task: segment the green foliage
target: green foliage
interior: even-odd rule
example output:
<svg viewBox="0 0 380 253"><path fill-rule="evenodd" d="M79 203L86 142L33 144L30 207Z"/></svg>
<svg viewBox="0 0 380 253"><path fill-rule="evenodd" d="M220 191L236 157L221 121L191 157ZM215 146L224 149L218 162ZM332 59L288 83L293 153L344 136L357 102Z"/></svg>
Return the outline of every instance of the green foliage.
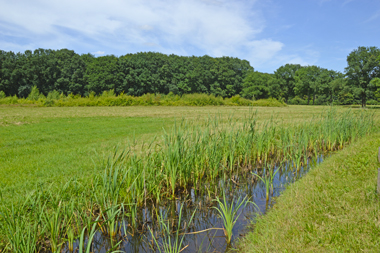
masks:
<svg viewBox="0 0 380 253"><path fill-rule="evenodd" d="M49 92L47 96L47 99L50 100L57 100L61 98L61 96L59 92L55 90L54 90L50 92Z"/></svg>
<svg viewBox="0 0 380 253"><path fill-rule="evenodd" d="M39 88L38 90L37 86L33 86L30 93L29 94L27 98L27 99L31 100L36 101L39 99L41 94L40 93Z"/></svg>
<svg viewBox="0 0 380 253"><path fill-rule="evenodd" d="M306 105L307 103L308 102L303 99L297 96L295 96L295 97L289 100L288 103L292 105Z"/></svg>
<svg viewBox="0 0 380 253"><path fill-rule="evenodd" d="M230 57L213 58L208 56L196 57L182 57L150 52L144 52L117 57L113 55L98 57L87 54L80 56L73 51L65 49L59 50L52 50L38 49L33 52L28 50L23 53L17 53L1 51L0 56L1 60L0 71L0 90L11 96L27 97L33 86L37 86L40 92L46 95L54 90L64 94L72 93L76 95L87 96L92 92L100 96L104 91L113 90L117 95L124 93L133 96L141 96L145 94L167 94L171 92L178 95L200 93L213 94L214 96L229 97L240 93L242 81L248 72L253 70L248 61Z"/></svg>
<svg viewBox="0 0 380 253"><path fill-rule="evenodd" d="M287 64L285 65L280 67L275 71L274 76L276 79L276 81L279 85L279 97L284 97L287 103L290 98L291 98L295 96L294 90L295 84L295 77L294 79L295 74L301 67L301 65L297 64Z"/></svg>
<svg viewBox="0 0 380 253"><path fill-rule="evenodd" d="M4 99L6 96L6 95L4 91L0 91L0 99Z"/></svg>
<svg viewBox="0 0 380 253"><path fill-rule="evenodd" d="M183 204L182 204L179 211L178 218L178 223L179 225L175 231L171 231L172 226L169 219L164 214L161 209L159 215L157 212L157 219L159 223L161 230L164 235L162 241L162 245L158 242L152 229L149 226L148 228L156 245L159 252L170 253L179 253L187 247L183 245L185 234L181 236L180 232L181 228L180 226L182 223ZM186 231L191 223L193 219L195 214L196 209L191 216L191 217L187 223L183 228L184 231ZM170 238L172 234L174 234L174 238Z"/></svg>
<svg viewBox="0 0 380 253"><path fill-rule="evenodd" d="M315 66L308 66L298 70L295 75L295 79L296 81L294 89L296 95L301 96L307 96L307 104L311 104L310 103L311 96L313 99L313 104L314 106L315 98L317 93L319 82L320 82L319 77L321 73L321 69L319 67Z"/></svg>
<svg viewBox="0 0 380 253"><path fill-rule="evenodd" d="M360 98L362 107L365 107L367 99L370 98L376 87L373 86L371 82L374 78L380 77L380 62L379 64L380 50L376 47L358 47L358 49L353 50L347 57L348 67L345 68L349 83L353 88L354 94Z"/></svg>
<svg viewBox="0 0 380 253"><path fill-rule="evenodd" d="M232 203L228 203L226 199L225 193L223 190L223 203L218 197L215 201L218 203L218 207L214 207L212 208L216 209L222 219L224 227L224 231L226 238L227 244L229 245L231 244L232 236L232 230L240 215L238 212L240 208L243 208L250 202L247 196L243 198L239 197L236 201L236 204L234 199L230 202Z"/></svg>
<svg viewBox="0 0 380 253"><path fill-rule="evenodd" d="M278 68L273 74L255 72L253 68L248 61L230 57L214 58L206 55L199 57L186 57L150 52L142 52L134 54L129 54L118 57L112 55L96 57L90 54L78 55L74 51L65 49L59 50L37 49L33 51L28 50L23 53L17 53L0 51L0 90L8 96L27 97L33 101L40 100L40 105L51 106L56 105L57 94L60 93L60 100L64 100L66 95L72 98L86 97L96 100L96 95L108 98L107 102L101 101L96 103L105 105L138 104L157 104L157 95L153 98L150 94L177 95L182 98L189 94L205 94L224 99L239 95L246 99L252 100L274 98L283 101L288 102L297 96L306 100L306 104L336 104L359 103L364 107L367 99L378 99L380 95L377 86L370 80L380 78L380 50L375 47L360 47L347 57L348 66L345 70L345 74L315 66L303 66L296 64L287 64ZM167 99L165 103L177 104L204 105L221 104L220 99L200 98L180 100ZM127 99L128 103L110 98L126 94L132 97L142 97L138 102ZM36 95L34 87L38 87L41 96ZM351 93L352 99L344 99ZM231 103L236 104L243 102L239 100ZM47 101L43 101L43 96L47 96ZM297 99L289 103L297 103Z"/></svg>
<svg viewBox="0 0 380 253"><path fill-rule="evenodd" d="M33 87L30 95L27 100L25 99L19 99L15 96L0 100L0 104L12 104L16 103L21 104L35 104L39 106L44 106L48 107L53 106L63 107L84 106L134 106L138 105L149 106L157 105L166 106L220 106L224 105L229 106L268 106L279 107L286 106L286 104L275 99L265 99L253 101L243 98L238 95L229 98L215 97L214 95L202 94L185 94L181 96L170 93L168 95L154 94L145 94L140 97L135 97L121 93L118 97L114 92L114 90L104 91L100 96L96 96L95 92L91 92L88 97L83 97L70 93L67 97L55 91L49 93L47 97L38 91L38 88Z"/></svg>
<svg viewBox="0 0 380 253"><path fill-rule="evenodd" d="M371 86L372 86L376 89L375 93L374 93L378 101L380 101L380 78L375 78L371 80ZM380 56L379 57L380 59Z"/></svg>
<svg viewBox="0 0 380 253"><path fill-rule="evenodd" d="M375 100L371 99L372 100L367 100L367 105L380 105L380 101Z"/></svg>
<svg viewBox="0 0 380 253"><path fill-rule="evenodd" d="M275 97L273 93L273 92L278 90L278 88L277 87L273 87L274 82L273 75L264 73L256 72L250 72L244 80L242 85L243 89L241 93L244 98L255 100L258 99L262 99L270 97Z"/></svg>

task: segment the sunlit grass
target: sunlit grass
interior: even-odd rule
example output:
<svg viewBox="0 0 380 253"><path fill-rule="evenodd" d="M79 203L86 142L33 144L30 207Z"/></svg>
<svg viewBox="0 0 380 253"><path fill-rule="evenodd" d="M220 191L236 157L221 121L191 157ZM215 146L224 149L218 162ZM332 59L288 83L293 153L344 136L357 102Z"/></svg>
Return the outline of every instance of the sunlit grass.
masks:
<svg viewBox="0 0 380 253"><path fill-rule="evenodd" d="M240 244L239 252L378 252L380 243L379 233L380 229L379 222L380 204L379 197L376 192L377 182L377 169L380 165L377 160L377 156L380 145L380 135L378 132L363 138L328 158L300 180L286 189L281 196L277 198L275 206L265 215L259 218L255 224L253 229Z"/></svg>
<svg viewBox="0 0 380 253"><path fill-rule="evenodd" d="M259 111L246 111L241 114L218 114L199 120L188 119L138 118L109 117L101 118L55 118L50 123L47 118L28 125L9 125L0 127L0 131L7 134L1 148L6 155L0 168L3 177L1 189L3 213L8 214L0 223L16 215L10 208L13 203L22 217L31 207L36 208L34 214L44 214L44 216L28 218L23 221L8 223L16 229L22 229L25 224L36 222L37 229L32 231L31 237L11 238L15 232L6 233L3 226L0 230L0 247L11 249L14 241L36 240L37 251L44 247L58 252L62 244L80 237L86 227L87 236L91 236L93 226L113 240L126 224L118 222L123 218L128 218L132 227L139 223L136 216L137 208L145 206L147 200L158 203L160 199L175 199L178 194L201 190L204 183L216 184L222 178L227 179L231 177L231 173L250 166L262 165L265 161L277 163L293 160L299 156L299 164L305 163L308 158L324 152L341 149L355 140L372 132L376 121L374 113L362 110L352 111L332 109L313 117L309 115L303 120L292 123L285 123L272 115L261 117ZM232 237L232 229L237 217L233 207L219 200L221 215L224 219L226 233L229 243ZM134 132L129 131L125 124L134 127ZM90 155L88 149L94 147L94 155ZM273 180L274 172L271 173L268 186ZM120 143L121 136L130 140ZM73 215L73 201L75 201L75 219ZM124 149L112 148L118 144ZM115 240L114 247L121 243ZM176 249L181 249L181 244L177 244ZM4 183L9 179L10 183ZM25 202L25 196L29 196ZM47 242L42 238L48 238Z"/></svg>

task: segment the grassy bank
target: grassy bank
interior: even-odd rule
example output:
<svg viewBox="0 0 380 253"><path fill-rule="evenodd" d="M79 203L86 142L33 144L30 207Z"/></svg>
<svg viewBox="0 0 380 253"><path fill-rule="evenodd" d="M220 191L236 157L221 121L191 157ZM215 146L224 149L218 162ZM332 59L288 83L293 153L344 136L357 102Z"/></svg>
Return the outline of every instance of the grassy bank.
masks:
<svg viewBox="0 0 380 253"><path fill-rule="evenodd" d="M380 165L377 160L378 149L380 145L380 132L362 139L327 159L320 165L309 172L307 176L289 187L277 200L273 208L266 215L259 218L252 232L247 235L240 245L240 252L379 252L380 244L380 200L376 193L377 169Z"/></svg>

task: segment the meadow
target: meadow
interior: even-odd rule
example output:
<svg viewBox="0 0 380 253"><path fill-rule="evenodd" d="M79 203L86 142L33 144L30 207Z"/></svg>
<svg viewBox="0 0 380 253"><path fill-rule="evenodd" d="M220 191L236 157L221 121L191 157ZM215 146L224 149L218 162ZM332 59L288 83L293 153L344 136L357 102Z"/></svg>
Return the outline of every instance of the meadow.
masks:
<svg viewBox="0 0 380 253"><path fill-rule="evenodd" d="M220 178L233 178L234 173L256 167L268 170L273 165L291 161L295 173L307 163L308 159L322 153L340 150L349 144L377 130L378 110L366 110L338 107L333 109L321 106L257 107L143 107L42 107L0 106L0 185L2 205L1 247L20 252L49 251L59 252L65 243L81 239L84 244L84 234L89 238L94 235L92 228L98 230L112 238L121 231L120 216L128 217L128 226L137 226L142 220L137 218L136 213L149 202L158 204L166 199L175 199L179 194L203 191L205 187L211 189L213 198L221 197L222 191L217 190ZM219 210L228 203L220 198ZM256 175L265 181L267 175L260 173ZM117 249L118 242L113 245Z"/></svg>
<svg viewBox="0 0 380 253"><path fill-rule="evenodd" d="M58 108L54 107L45 108L0 106L0 148L1 152L0 183L3 188L15 190L25 189L27 191L34 187L36 183L43 183L60 182L70 176L84 177L92 174L95 167L94 163L108 156L115 146L125 147L131 141L137 140L141 144L150 140L157 135L162 135L163 129L169 129L174 123L185 119L192 121L204 122L210 116L221 115L224 120L233 114L240 118L249 114L250 108L246 107L155 107L79 107ZM258 123L266 121L273 117L285 124L301 123L324 111L329 107L291 106L276 108L260 108L257 112L256 119Z"/></svg>

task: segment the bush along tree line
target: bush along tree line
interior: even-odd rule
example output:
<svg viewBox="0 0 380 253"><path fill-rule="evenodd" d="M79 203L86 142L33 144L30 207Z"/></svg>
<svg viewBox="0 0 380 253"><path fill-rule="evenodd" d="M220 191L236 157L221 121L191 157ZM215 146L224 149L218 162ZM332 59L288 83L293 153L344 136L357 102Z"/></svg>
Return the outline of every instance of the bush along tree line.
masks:
<svg viewBox="0 0 380 253"><path fill-rule="evenodd" d="M214 58L209 56L195 57L188 57L150 52L144 52L117 57L113 55L98 57L88 54L80 55L71 50L65 49L58 50L38 49L33 52L28 50L23 53L0 51L0 99L7 97L11 104L19 98L27 98L34 101L46 98L54 99L90 97L104 97L104 92L109 98L110 90L114 97L123 96L140 97L147 94L156 94L147 99L169 95L177 101L184 95L197 93L206 95L212 98L229 98L254 100L272 98L290 104L311 104L315 105L328 104L359 104L363 106L370 104L380 104L380 50L376 47L358 47L347 56L347 66L344 73L326 69L316 66L303 66L296 64L287 64L279 68L272 74L258 72L245 60L229 57Z"/></svg>

